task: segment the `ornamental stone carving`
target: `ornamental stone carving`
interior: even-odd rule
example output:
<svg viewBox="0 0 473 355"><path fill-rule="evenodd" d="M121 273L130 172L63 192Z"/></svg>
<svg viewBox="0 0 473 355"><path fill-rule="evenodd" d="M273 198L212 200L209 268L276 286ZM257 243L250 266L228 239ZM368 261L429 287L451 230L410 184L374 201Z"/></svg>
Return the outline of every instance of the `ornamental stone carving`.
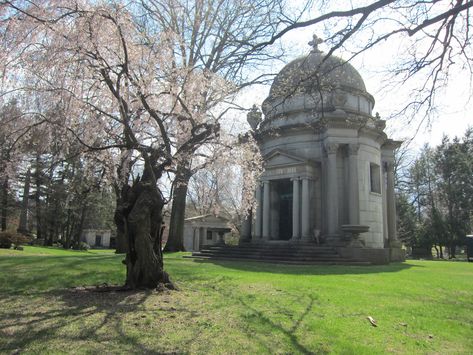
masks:
<svg viewBox="0 0 473 355"><path fill-rule="evenodd" d="M336 154L338 150L339 146L339 144L335 143L326 143L325 145L324 143L324 148L327 154Z"/></svg>
<svg viewBox="0 0 473 355"><path fill-rule="evenodd" d="M261 112L256 105L253 105L253 106L247 115L247 121L252 129L252 130L256 130L259 124L261 123L262 119L262 114Z"/></svg>
<svg viewBox="0 0 473 355"><path fill-rule="evenodd" d="M320 53L322 52L318 49L318 45L324 42L324 41L315 34L314 33L312 39L309 43L308 41L308 45L312 47L311 53Z"/></svg>
<svg viewBox="0 0 473 355"><path fill-rule="evenodd" d="M339 88L338 88L333 92L332 97L332 102L335 108L343 108L347 101L347 97L346 93Z"/></svg>

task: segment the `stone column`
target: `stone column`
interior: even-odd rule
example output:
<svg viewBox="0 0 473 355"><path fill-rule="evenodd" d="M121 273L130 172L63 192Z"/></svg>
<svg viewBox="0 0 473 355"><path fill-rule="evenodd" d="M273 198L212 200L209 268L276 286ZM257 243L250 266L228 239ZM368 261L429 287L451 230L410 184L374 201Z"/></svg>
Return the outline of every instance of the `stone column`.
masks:
<svg viewBox="0 0 473 355"><path fill-rule="evenodd" d="M306 176L302 180L302 191L301 222L301 239L306 240L311 240L310 221L310 201L309 180Z"/></svg>
<svg viewBox="0 0 473 355"><path fill-rule="evenodd" d="M293 234L291 239L296 240L300 238L300 227L299 223L300 219L300 182L299 178L294 178L293 181L293 209L292 213L293 213L292 219L293 223Z"/></svg>
<svg viewBox="0 0 473 355"><path fill-rule="evenodd" d="M383 239L384 247L389 247L389 236L388 229L387 198L387 187L386 189L387 181L386 175L387 173L387 163L384 161L382 161L381 187L382 201L383 226Z"/></svg>
<svg viewBox="0 0 473 355"><path fill-rule="evenodd" d="M399 245L397 237L396 214L395 194L394 189L394 177L393 162L387 162L386 166L387 168L387 186L386 190L387 200L387 208L388 230L388 237L390 246Z"/></svg>
<svg viewBox="0 0 473 355"><path fill-rule="evenodd" d="M206 227L202 227L202 244L205 245L209 244L209 243L209 241L207 239L207 229ZM211 244L214 242L212 240L212 243L210 243Z"/></svg>
<svg viewBox="0 0 473 355"><path fill-rule="evenodd" d="M259 240L262 236L262 219L263 203L260 183L257 183L256 190L256 198L257 204L256 213L255 224L254 237L254 241L255 241Z"/></svg>
<svg viewBox="0 0 473 355"><path fill-rule="evenodd" d="M339 228L338 203L338 188L337 165L337 158L338 144L333 143L325 144L325 149L327 153L327 222L327 230L329 235L333 235L337 233Z"/></svg>
<svg viewBox="0 0 473 355"><path fill-rule="evenodd" d="M266 240L270 240L270 220L271 212L270 189L270 182L268 181L264 181L263 184L263 209L262 224L263 222L262 231L262 238Z"/></svg>
<svg viewBox="0 0 473 355"><path fill-rule="evenodd" d="M359 192L358 169L358 156L359 144L351 144L348 146L349 160L349 218L349 223L355 225L359 224Z"/></svg>
<svg viewBox="0 0 473 355"><path fill-rule="evenodd" d="M200 245L199 241L200 239L199 231L197 228L193 227L192 243L192 247L193 251L199 251L200 249Z"/></svg>

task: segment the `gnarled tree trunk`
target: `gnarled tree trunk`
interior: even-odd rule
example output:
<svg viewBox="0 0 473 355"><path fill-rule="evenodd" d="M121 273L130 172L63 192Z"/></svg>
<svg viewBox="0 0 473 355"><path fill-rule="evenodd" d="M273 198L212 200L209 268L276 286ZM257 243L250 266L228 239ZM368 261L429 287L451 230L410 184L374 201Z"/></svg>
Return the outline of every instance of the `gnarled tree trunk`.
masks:
<svg viewBox="0 0 473 355"><path fill-rule="evenodd" d="M146 171L140 181L135 181L131 187L126 185L122 188L120 197L117 202L117 208L115 216L115 221L117 225L117 232L123 236L123 247L126 253L125 263L127 268L126 286L134 289L139 288L156 288L160 283L172 289L169 277L163 268L163 258L161 250L161 241L162 211L164 204L164 200L156 184L146 177Z"/></svg>

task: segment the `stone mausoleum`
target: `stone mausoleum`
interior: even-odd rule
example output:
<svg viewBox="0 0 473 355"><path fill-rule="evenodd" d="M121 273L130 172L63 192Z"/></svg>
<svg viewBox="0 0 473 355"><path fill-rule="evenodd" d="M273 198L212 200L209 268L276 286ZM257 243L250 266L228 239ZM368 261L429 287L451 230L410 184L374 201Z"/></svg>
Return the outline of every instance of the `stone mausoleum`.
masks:
<svg viewBox="0 0 473 355"><path fill-rule="evenodd" d="M319 40L314 35L311 54L296 59L285 66L275 78L268 96L262 105L262 113L255 108L247 116L264 158L264 172L256 189L257 209L242 227L241 243L299 243L302 247L308 243L333 246L342 256L379 263L403 260L404 255L396 233L396 210L394 190L394 151L402 143L388 138L385 132L385 121L372 112L376 101L368 92L361 76L352 65L335 56L328 56L318 49Z"/></svg>

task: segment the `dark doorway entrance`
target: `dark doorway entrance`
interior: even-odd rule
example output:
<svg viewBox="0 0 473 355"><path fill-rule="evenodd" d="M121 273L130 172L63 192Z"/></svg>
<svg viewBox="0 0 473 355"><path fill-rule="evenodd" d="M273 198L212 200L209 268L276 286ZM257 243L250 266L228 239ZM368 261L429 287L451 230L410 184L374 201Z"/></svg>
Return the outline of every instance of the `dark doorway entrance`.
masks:
<svg viewBox="0 0 473 355"><path fill-rule="evenodd" d="M102 236L100 235L96 235L95 240L95 246L97 247L101 247L102 245Z"/></svg>
<svg viewBox="0 0 473 355"><path fill-rule="evenodd" d="M277 181L277 192L279 196L279 240L287 240L291 239L292 235L292 224L293 186L292 182L288 179L287 179Z"/></svg>

